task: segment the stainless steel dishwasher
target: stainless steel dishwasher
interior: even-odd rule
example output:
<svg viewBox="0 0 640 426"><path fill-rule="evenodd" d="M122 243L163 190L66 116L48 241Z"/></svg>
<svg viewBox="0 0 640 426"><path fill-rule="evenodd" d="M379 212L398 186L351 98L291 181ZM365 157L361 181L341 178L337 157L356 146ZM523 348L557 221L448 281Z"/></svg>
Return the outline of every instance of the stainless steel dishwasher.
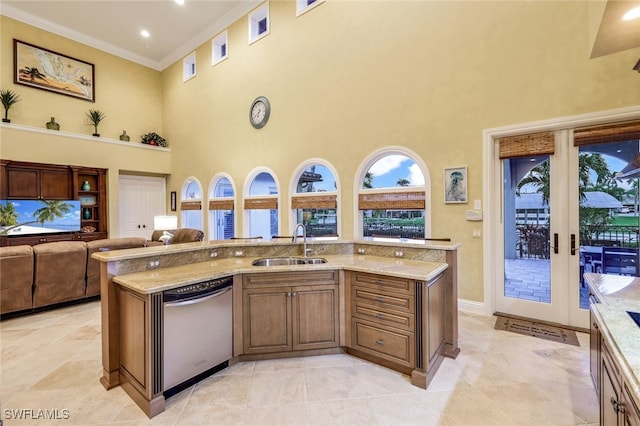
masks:
<svg viewBox="0 0 640 426"><path fill-rule="evenodd" d="M163 292L163 388L165 397L169 397L209 375L227 366L232 354L232 276L197 283Z"/></svg>

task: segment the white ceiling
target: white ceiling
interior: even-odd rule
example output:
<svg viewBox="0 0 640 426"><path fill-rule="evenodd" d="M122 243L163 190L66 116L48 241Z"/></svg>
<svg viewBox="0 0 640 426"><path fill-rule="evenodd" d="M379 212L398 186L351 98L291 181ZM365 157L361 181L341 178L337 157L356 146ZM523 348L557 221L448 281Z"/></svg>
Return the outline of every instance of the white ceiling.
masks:
<svg viewBox="0 0 640 426"><path fill-rule="evenodd" d="M208 40L246 14L258 4L260 0L186 0L184 5L180 6L172 0L86 1L76 1L40 0L29 1L1 0L0 5L0 13L4 15L155 69L162 70ZM140 35L141 29L147 29L151 35L147 40Z"/></svg>
<svg viewBox="0 0 640 426"><path fill-rule="evenodd" d="M126 1L110 0L0 0L0 10L1 14L155 69L162 70L183 57L256 7L262 0L185 0L184 6L179 6L172 0L130 0ZM640 5L640 0L608 0L595 42L592 57L601 56L640 46L640 24L637 20L622 24L619 16L634 5ZM145 39L139 34L141 29L147 29L151 34L151 38Z"/></svg>

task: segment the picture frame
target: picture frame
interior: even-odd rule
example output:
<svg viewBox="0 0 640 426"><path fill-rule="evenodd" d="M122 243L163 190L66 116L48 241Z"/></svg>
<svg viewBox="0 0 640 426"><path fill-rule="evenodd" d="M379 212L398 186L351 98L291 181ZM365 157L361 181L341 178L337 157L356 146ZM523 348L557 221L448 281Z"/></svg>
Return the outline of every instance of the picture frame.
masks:
<svg viewBox="0 0 640 426"><path fill-rule="evenodd" d="M14 40L14 83L60 94L88 101L95 102L95 68L93 64L44 48L15 39Z"/></svg>
<svg viewBox="0 0 640 426"><path fill-rule="evenodd" d="M468 185L467 174L467 166L462 166L458 167L444 168L444 197L445 203L467 203L468 201L467 189Z"/></svg>
<svg viewBox="0 0 640 426"><path fill-rule="evenodd" d="M176 211L177 209L177 195L176 191L171 191L170 196L170 207L171 211Z"/></svg>

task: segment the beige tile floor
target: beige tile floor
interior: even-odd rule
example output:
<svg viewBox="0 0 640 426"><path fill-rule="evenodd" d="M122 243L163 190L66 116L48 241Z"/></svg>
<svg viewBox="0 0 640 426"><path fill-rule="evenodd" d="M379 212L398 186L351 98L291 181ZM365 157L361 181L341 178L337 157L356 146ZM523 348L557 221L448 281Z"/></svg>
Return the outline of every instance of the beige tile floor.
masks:
<svg viewBox="0 0 640 426"><path fill-rule="evenodd" d="M166 411L149 420L119 387L106 392L98 380L101 373L100 320L99 302L95 302L20 318L0 322L0 417L6 425L196 425L545 425L598 424L598 404L589 376L588 334L579 334L580 348L493 329L495 318L460 313L459 323L461 355L455 360L445 359L427 391L410 385L409 377L348 355L336 355L268 361L239 363L167 400ZM56 420L16 420L10 417L19 409L30 410L36 416L39 408L69 418Z"/></svg>

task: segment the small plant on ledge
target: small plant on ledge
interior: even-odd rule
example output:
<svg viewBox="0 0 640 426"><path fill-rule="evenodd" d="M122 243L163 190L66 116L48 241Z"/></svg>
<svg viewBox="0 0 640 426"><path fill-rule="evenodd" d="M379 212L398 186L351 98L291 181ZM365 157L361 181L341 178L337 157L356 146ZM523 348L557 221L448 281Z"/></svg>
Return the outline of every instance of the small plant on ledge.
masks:
<svg viewBox="0 0 640 426"><path fill-rule="evenodd" d="M141 143L146 144L157 146L166 147L168 146L166 139L154 132L144 134L141 138L142 138Z"/></svg>
<svg viewBox="0 0 640 426"><path fill-rule="evenodd" d="M89 118L90 124L94 126L94 132L92 135L96 137L99 137L98 128L99 123L106 117L104 113L98 110L89 110L87 113L87 117Z"/></svg>
<svg viewBox="0 0 640 426"><path fill-rule="evenodd" d="M20 96L14 92L10 90L0 90L0 100L5 110L5 114L2 120L4 122L10 123L10 120L8 118L8 112L11 107L16 103L21 100Z"/></svg>

